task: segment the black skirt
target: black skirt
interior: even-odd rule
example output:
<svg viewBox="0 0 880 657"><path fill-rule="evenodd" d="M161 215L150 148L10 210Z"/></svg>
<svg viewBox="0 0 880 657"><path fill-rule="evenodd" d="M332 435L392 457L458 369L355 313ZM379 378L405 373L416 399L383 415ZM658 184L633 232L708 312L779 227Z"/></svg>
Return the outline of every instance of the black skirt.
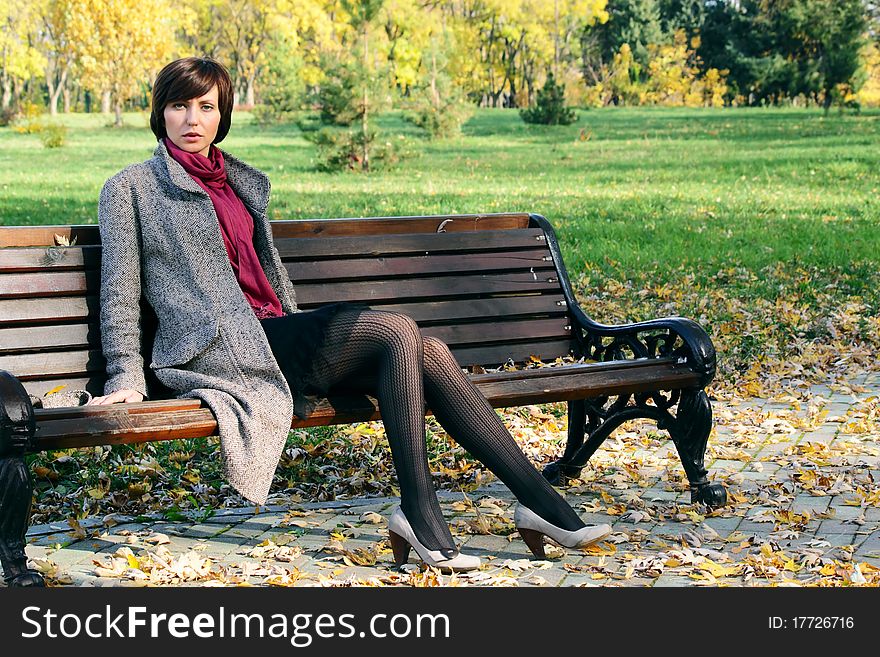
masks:
<svg viewBox="0 0 880 657"><path fill-rule="evenodd" d="M279 317L261 319L260 323L267 337L270 347L281 370L291 389L295 402L294 409L297 415L304 419L310 411L303 395L314 394L326 395L327 391L313 380L314 358L321 351L326 335L326 327L340 311L348 309L370 309L369 305L359 302L339 302L326 305L313 310L299 312Z"/></svg>

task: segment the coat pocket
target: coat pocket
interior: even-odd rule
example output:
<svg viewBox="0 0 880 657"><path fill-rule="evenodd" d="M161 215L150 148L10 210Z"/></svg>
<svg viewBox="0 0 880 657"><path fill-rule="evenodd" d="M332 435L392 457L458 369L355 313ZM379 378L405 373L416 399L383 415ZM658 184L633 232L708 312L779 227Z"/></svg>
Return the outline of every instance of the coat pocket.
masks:
<svg viewBox="0 0 880 657"><path fill-rule="evenodd" d="M219 323L215 320L210 320L194 329L184 332L175 331L157 335L153 348L152 369L181 365L190 361L206 350L213 341L217 338L219 330Z"/></svg>

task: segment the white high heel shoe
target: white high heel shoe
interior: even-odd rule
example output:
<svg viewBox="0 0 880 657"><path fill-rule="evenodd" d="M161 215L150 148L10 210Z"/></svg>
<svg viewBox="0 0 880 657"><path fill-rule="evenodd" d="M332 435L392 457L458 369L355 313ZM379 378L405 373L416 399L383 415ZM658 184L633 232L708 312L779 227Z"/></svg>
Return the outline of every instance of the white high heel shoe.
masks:
<svg viewBox="0 0 880 657"><path fill-rule="evenodd" d="M611 526L607 524L589 525L575 531L569 531L553 525L539 516L530 509L522 505L518 505L514 515L514 523L521 536L536 558L545 559L544 536L548 537L563 546L571 548L578 548L587 546L607 536L611 531Z"/></svg>
<svg viewBox="0 0 880 657"><path fill-rule="evenodd" d="M399 506L393 511L388 524L390 541L394 556L395 564L398 568L408 561L410 547L414 548L418 556L424 563L444 570L457 571L466 571L480 568L481 562L478 557L461 554L456 550L430 550L420 543L403 512ZM452 553L448 557L444 552Z"/></svg>

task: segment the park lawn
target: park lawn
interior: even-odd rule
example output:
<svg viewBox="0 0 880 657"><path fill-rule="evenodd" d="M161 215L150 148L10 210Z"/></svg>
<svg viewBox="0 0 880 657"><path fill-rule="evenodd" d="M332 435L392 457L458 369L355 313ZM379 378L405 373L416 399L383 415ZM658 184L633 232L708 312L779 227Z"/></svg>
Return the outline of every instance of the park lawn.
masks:
<svg viewBox="0 0 880 657"><path fill-rule="evenodd" d="M710 390L717 404L748 396L783 397L811 382L844 382L857 369L875 369L880 342L879 228L880 112L823 116L819 110L767 109L612 109L581 112L574 126L526 126L512 110L478 110L460 138L430 142L398 113L385 114L379 122L389 140L405 138L420 153L392 170L365 175L316 172L314 146L291 124L261 128L242 112L222 147L268 173L274 187L270 209L272 219L516 211L543 213L556 228L577 298L596 320L611 323L680 315L697 319L711 335L719 353L719 372ZM215 441L175 441L113 450L73 451L63 464L50 454L33 457L50 474L38 479L38 520L121 511L135 514L162 507L172 514L216 507L230 491L222 476ZM0 224L94 223L100 185L125 165L150 158L155 142L144 114L132 113L124 129L109 129L101 115L72 115L57 118L71 127L65 148L44 150L38 137L0 127ZM294 431L288 445L316 455L307 459L282 458L274 489L295 490L315 500L362 493L396 494L387 445L361 426ZM437 485L454 488L479 484L479 470L462 449L451 447L433 419L428 430L432 469L444 472ZM510 409L504 418L522 429L520 435L541 430L527 409ZM552 430L535 458L547 462L561 451L565 432ZM145 463L159 473L146 483L135 464ZM546 409L562 424L565 404L553 404ZM360 477L365 462L376 464L371 478Z"/></svg>
<svg viewBox="0 0 880 657"><path fill-rule="evenodd" d="M637 272L647 267L675 269L686 263L697 271L709 271L734 262L753 271L782 260L823 267L876 261L880 237L876 222L880 216L880 112L824 116L817 110L765 109L632 109L583 110L574 125L549 127L524 124L513 110L481 110L466 124L462 138L430 142L397 112L382 116L381 125L390 141L405 135L420 154L392 170L365 175L320 173L314 169L315 149L292 124L262 128L241 112L223 147L268 173L274 187L270 207L272 219L510 211L543 213L557 228L570 270L617 267L620 272ZM106 128L104 116L80 114L56 118L71 127L65 148L43 149L38 136L0 127L0 224L94 223L97 197L104 180L128 164L149 158L155 143L145 114L128 114L123 129Z"/></svg>

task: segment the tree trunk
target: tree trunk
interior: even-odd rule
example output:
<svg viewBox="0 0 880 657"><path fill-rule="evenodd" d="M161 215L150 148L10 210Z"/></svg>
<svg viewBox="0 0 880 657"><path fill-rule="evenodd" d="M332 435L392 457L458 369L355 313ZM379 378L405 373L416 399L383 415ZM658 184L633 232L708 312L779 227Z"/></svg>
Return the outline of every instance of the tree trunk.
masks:
<svg viewBox="0 0 880 657"><path fill-rule="evenodd" d="M437 78L436 52L436 48L433 48L431 54L431 62L432 64L430 85L432 102L436 110L439 110L440 106L440 99L436 84Z"/></svg>
<svg viewBox="0 0 880 657"><path fill-rule="evenodd" d="M368 119L369 101L368 94L369 82L368 59L368 29L365 21L363 35L363 58L364 74L362 125L362 144L363 148L362 169L368 172L369 168L369 152L367 135L368 131Z"/></svg>
<svg viewBox="0 0 880 657"><path fill-rule="evenodd" d="M249 107L253 107L255 103L255 98L254 77L250 75L247 80L246 86L245 101Z"/></svg>
<svg viewBox="0 0 880 657"><path fill-rule="evenodd" d="M58 90L54 78L54 66L47 66L45 76L47 86L49 94L49 112L50 116L57 116Z"/></svg>
<svg viewBox="0 0 880 657"><path fill-rule="evenodd" d="M111 94L109 90L105 90L102 92L101 105L101 112L104 114L109 114L111 110Z"/></svg>
<svg viewBox="0 0 880 657"><path fill-rule="evenodd" d="M50 93L50 115L54 116L57 115L57 109L59 98L66 87L68 70L66 65L65 65L56 84L54 72L53 70L51 77L47 73L47 83Z"/></svg>
<svg viewBox="0 0 880 657"><path fill-rule="evenodd" d="M2 85L3 85L2 102L0 105L4 110L9 108L11 103L12 95L11 81L9 76L4 75Z"/></svg>
<svg viewBox="0 0 880 657"><path fill-rule="evenodd" d="M115 106L115 120L114 127L123 127L122 110L122 104L121 100L117 99Z"/></svg>
<svg viewBox="0 0 880 657"><path fill-rule="evenodd" d="M63 112L66 114L70 113L71 109L71 95L69 87L65 85L62 92L63 104Z"/></svg>

